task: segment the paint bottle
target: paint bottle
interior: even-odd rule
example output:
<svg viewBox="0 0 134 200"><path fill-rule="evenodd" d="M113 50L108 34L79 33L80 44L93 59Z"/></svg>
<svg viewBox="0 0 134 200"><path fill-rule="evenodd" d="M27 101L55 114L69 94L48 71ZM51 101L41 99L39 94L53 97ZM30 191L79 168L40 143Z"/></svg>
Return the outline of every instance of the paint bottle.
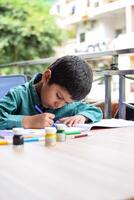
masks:
<svg viewBox="0 0 134 200"><path fill-rule="evenodd" d="M55 146L56 144L56 131L57 131L55 127L46 127L45 130L45 146L52 147L50 146Z"/></svg>
<svg viewBox="0 0 134 200"><path fill-rule="evenodd" d="M65 142L66 140L65 127L65 125L63 124L57 124L57 128L56 139L58 142Z"/></svg>
<svg viewBox="0 0 134 200"><path fill-rule="evenodd" d="M23 132L23 128L13 128L13 135L14 133L13 140L13 145L23 145L24 143Z"/></svg>

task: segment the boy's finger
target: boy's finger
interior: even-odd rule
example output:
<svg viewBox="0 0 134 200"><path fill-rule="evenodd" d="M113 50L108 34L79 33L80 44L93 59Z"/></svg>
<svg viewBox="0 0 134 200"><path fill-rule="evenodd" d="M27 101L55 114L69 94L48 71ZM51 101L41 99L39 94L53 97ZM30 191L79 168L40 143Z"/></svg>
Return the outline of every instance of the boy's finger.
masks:
<svg viewBox="0 0 134 200"><path fill-rule="evenodd" d="M77 124L82 123L81 120L75 119L73 123L73 126L76 126Z"/></svg>
<svg viewBox="0 0 134 200"><path fill-rule="evenodd" d="M51 113L45 113L43 114L49 118L54 119L55 117L55 115Z"/></svg>
<svg viewBox="0 0 134 200"><path fill-rule="evenodd" d="M68 118L69 117L65 117L58 120L61 122L63 122L67 120Z"/></svg>
<svg viewBox="0 0 134 200"><path fill-rule="evenodd" d="M53 125L54 121L49 118L48 118L46 119L45 119L44 123L44 127Z"/></svg>
<svg viewBox="0 0 134 200"><path fill-rule="evenodd" d="M74 126L74 124L76 120L74 119L73 119L68 122L68 126Z"/></svg>
<svg viewBox="0 0 134 200"><path fill-rule="evenodd" d="M51 126L54 122L52 119L48 118L48 122Z"/></svg>

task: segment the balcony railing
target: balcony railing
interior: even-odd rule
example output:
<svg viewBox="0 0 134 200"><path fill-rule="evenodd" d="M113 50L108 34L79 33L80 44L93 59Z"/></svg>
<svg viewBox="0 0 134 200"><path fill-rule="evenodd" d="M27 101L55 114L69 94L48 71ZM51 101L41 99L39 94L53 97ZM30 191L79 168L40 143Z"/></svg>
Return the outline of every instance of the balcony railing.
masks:
<svg viewBox="0 0 134 200"><path fill-rule="evenodd" d="M134 70L119 70L118 67L118 59L119 55L124 54L134 54L134 48L130 48L128 49L124 49L107 51L89 54L90 53L76 54L85 60L89 61L90 60L96 60L96 59L109 56L112 57L112 62L110 66L110 69L101 71L94 71L95 74L100 75L104 78L105 82L105 98L104 102L105 104L105 108L104 117L107 118L111 118L111 77L115 75L118 75L119 79L119 92L118 90L119 96L119 103L118 101L119 109L119 118L125 119L126 117L126 109L127 105L129 108L134 108L132 105L126 102L125 87L125 79L127 78L132 79L134 78L130 76L133 75L134 75ZM5 64L0 64L0 69L7 67L12 67L17 66L21 68L23 73L23 67L27 66L28 65L34 65L41 64L39 65L45 64L49 64L56 60L58 58L54 57L48 57L50 58L45 58L36 60L32 60L26 61L16 62Z"/></svg>

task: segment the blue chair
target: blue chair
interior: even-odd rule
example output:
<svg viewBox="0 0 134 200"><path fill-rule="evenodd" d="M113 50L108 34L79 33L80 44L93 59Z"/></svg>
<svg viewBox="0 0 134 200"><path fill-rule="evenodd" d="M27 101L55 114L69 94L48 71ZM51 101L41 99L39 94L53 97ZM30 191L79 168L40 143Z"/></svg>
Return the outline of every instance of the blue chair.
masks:
<svg viewBox="0 0 134 200"><path fill-rule="evenodd" d="M27 80L26 76L24 75L9 75L7 76L0 76L0 99L7 94L8 91L12 88L16 86L24 84Z"/></svg>

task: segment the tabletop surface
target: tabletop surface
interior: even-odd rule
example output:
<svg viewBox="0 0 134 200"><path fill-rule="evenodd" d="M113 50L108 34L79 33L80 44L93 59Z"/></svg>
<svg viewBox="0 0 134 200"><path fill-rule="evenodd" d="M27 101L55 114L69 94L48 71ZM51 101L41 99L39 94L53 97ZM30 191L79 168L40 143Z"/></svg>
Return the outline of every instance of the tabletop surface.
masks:
<svg viewBox="0 0 134 200"><path fill-rule="evenodd" d="M59 143L54 147L45 147L44 142L25 143L23 147L14 147L11 145L0 146L0 199L3 200L74 200L115 200L128 199L134 197L134 127L126 127L124 128L102 129L96 130L92 130L93 134L92 136L74 139L67 139L67 141L63 143Z"/></svg>

